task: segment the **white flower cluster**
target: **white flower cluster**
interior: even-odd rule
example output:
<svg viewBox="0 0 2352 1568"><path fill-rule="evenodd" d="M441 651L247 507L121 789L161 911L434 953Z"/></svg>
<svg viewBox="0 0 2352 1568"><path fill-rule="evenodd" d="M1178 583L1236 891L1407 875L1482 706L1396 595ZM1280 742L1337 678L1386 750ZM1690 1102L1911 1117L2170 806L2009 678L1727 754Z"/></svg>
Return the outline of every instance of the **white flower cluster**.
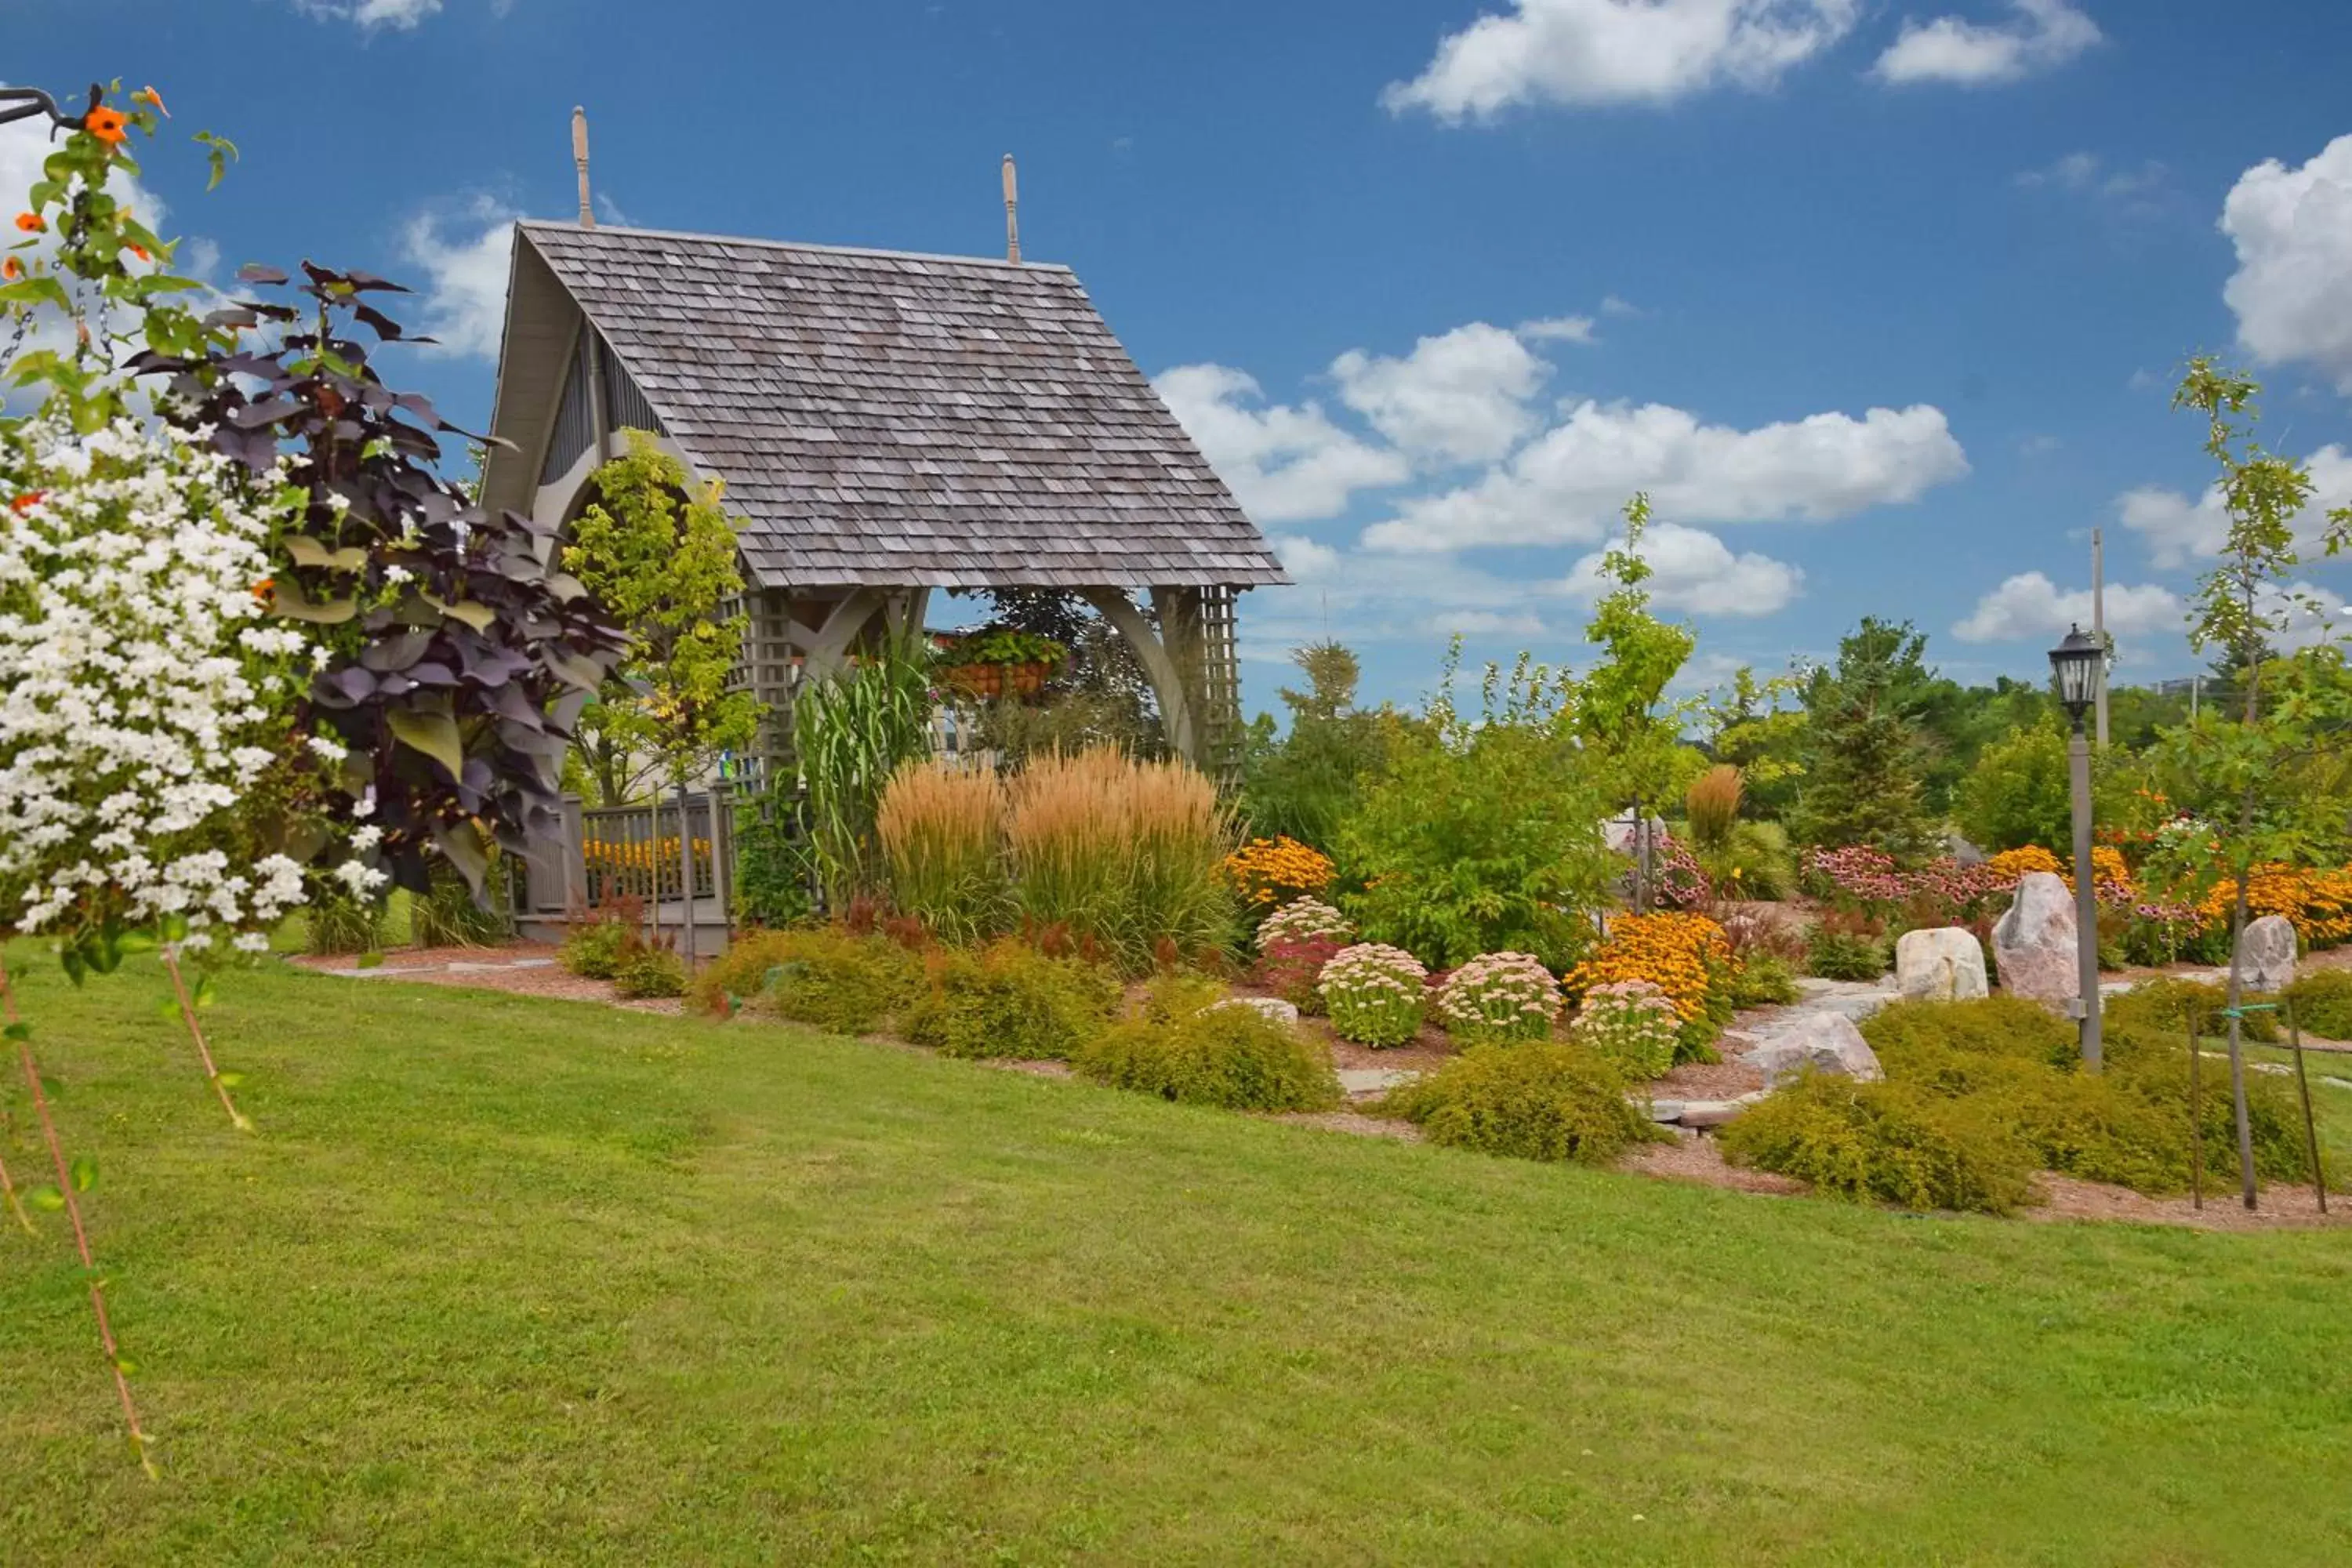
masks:
<svg viewBox="0 0 2352 1568"><path fill-rule="evenodd" d="M1448 975L1437 993L1436 1010L1450 1033L1465 1042L1546 1038L1562 1005L1559 983L1539 959L1527 953L1502 952L1476 956Z"/></svg>
<svg viewBox="0 0 2352 1568"><path fill-rule="evenodd" d="M1356 931L1341 910L1310 897L1301 897L1285 905L1265 919L1256 935L1256 945L1263 953L1278 943L1317 941L1349 942Z"/></svg>
<svg viewBox="0 0 2352 1568"><path fill-rule="evenodd" d="M1318 976L1318 988L1336 1033L1344 1040L1378 1047L1404 1045L1419 1032L1425 1005L1427 969L1410 953L1391 946L1368 942L1344 948L1326 963Z"/></svg>
<svg viewBox="0 0 2352 1568"><path fill-rule="evenodd" d="M299 503L291 490L258 501L231 460L208 449L203 433L144 427L128 420L84 436L45 419L0 431L0 926L43 931L99 911L136 922L177 914L201 946L215 927L242 932L238 946L267 945L257 933L302 900L302 869L282 855L238 864L239 806L289 742L286 711L308 678L317 649L303 628L268 617L268 538Z"/></svg>

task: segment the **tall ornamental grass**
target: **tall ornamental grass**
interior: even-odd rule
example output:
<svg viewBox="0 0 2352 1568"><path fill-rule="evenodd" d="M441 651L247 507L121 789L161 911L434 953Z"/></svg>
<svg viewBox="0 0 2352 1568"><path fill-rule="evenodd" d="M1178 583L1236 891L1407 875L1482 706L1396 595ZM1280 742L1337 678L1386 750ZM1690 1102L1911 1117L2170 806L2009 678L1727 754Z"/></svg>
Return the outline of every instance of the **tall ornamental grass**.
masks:
<svg viewBox="0 0 2352 1568"><path fill-rule="evenodd" d="M1220 868L1234 842L1233 826L1208 780L1181 761L1139 763L1107 748L1034 758L1008 787L1005 831L1014 911L1033 931L1058 931L1139 972L1170 949L1186 956L1225 944L1234 933L1233 899Z"/></svg>
<svg viewBox="0 0 2352 1568"><path fill-rule="evenodd" d="M935 936L968 943L1002 931L1008 902L1004 859L1005 790L991 770L953 769L936 763L914 762L902 765L886 786L877 815L877 827L891 902L898 912L919 919Z"/></svg>

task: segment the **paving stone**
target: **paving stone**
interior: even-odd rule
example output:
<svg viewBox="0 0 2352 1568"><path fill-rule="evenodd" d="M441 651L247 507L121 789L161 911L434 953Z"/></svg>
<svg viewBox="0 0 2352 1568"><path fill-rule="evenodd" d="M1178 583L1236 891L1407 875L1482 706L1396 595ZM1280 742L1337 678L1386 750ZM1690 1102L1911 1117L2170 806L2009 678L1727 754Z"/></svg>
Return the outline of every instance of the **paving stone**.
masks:
<svg viewBox="0 0 2352 1568"><path fill-rule="evenodd" d="M1344 1068L1338 1070L1337 1076L1344 1092L1352 1097L1382 1093L1416 1079L1423 1075L1412 1070L1382 1068Z"/></svg>

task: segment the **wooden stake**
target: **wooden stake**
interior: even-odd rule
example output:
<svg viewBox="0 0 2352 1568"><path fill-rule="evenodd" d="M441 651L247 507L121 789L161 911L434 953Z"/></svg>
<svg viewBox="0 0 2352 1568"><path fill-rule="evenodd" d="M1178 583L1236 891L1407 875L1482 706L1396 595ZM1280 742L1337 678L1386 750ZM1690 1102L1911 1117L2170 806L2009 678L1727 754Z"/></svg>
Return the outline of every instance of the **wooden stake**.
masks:
<svg viewBox="0 0 2352 1568"><path fill-rule="evenodd" d="M2315 1115L2298 1025L2291 1000L2284 1004L2294 1057L2306 1135L2306 1144L2320 1215L2328 1213L2327 1197L2318 1142L2316 1139Z"/></svg>
<svg viewBox="0 0 2352 1568"><path fill-rule="evenodd" d="M2190 1062L2189 1101L2191 1124L2192 1207L2202 1211L2202 1147L2200 1095L2201 1056L2199 1045L2195 1011L2191 1007L2187 1026Z"/></svg>

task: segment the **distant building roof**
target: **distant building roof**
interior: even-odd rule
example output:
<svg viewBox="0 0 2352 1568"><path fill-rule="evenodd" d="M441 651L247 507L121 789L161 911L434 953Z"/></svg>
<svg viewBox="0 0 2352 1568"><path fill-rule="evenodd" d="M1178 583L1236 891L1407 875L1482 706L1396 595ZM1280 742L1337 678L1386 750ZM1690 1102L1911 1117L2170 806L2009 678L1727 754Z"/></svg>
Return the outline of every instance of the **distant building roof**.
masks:
<svg viewBox="0 0 2352 1568"><path fill-rule="evenodd" d="M921 585L948 587L1263 585L1287 582L1276 556L1065 268L629 229L520 224L495 431L523 449L492 456L485 493L494 505L526 506L563 387L565 340L546 295L549 276L579 308L675 445L702 474L723 480L749 571L760 586Z"/></svg>

